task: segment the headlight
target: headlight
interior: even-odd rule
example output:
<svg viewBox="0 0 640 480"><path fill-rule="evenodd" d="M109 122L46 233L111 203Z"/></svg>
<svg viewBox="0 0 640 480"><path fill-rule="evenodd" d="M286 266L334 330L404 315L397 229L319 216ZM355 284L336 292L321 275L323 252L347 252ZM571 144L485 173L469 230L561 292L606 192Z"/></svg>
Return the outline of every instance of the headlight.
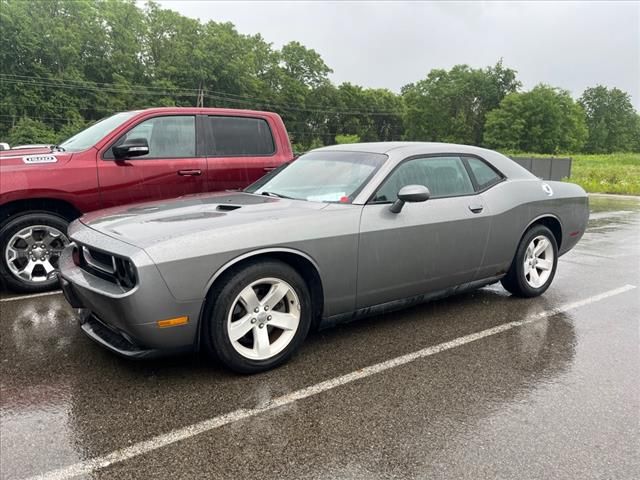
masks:
<svg viewBox="0 0 640 480"><path fill-rule="evenodd" d="M130 289L134 287L136 283L137 275L135 267L131 261L127 259L119 257L114 257L115 274L117 282L123 287Z"/></svg>

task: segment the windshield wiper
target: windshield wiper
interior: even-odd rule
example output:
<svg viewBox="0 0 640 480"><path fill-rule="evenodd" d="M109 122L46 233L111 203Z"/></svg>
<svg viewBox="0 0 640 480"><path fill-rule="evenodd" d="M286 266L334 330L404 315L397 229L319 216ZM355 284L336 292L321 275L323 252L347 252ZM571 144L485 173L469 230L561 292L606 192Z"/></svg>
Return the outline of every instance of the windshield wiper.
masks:
<svg viewBox="0 0 640 480"><path fill-rule="evenodd" d="M57 151L62 152L66 151L65 148L64 148L59 145L51 145L50 147L52 152Z"/></svg>
<svg viewBox="0 0 640 480"><path fill-rule="evenodd" d="M293 197L291 197L274 192L264 191L262 191L261 194L267 196L271 196L286 199L293 199Z"/></svg>

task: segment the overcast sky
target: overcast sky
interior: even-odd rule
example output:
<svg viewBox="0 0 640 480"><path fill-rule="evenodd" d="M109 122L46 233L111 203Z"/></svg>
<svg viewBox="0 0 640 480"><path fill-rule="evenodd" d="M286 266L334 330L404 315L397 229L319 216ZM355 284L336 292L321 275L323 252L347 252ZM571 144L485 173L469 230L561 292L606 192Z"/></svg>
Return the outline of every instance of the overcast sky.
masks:
<svg viewBox="0 0 640 480"><path fill-rule="evenodd" d="M519 78L527 89L541 82L568 89L577 98L586 87L598 84L619 88L631 94L636 110L640 111L640 2L450 2L289 1L271 2L162 0L163 6L200 20L229 21L235 24L239 32L247 34L259 33L277 48L294 39L317 51L334 71L331 77L336 84L347 81L369 87L386 87L398 93L403 85L424 78L431 68L446 68L463 63L476 67L486 67L503 58L505 65L517 70Z"/></svg>

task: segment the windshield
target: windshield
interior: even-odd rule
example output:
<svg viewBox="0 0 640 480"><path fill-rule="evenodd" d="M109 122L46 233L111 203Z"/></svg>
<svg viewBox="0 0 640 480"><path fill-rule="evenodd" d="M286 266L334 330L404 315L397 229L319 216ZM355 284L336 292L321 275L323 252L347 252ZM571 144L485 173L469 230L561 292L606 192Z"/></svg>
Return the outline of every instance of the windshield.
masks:
<svg viewBox="0 0 640 480"><path fill-rule="evenodd" d="M387 155L361 152L333 151L317 151L303 155L292 163L276 173L263 178L247 188L246 192L312 201L323 202L350 202L376 171L387 159Z"/></svg>
<svg viewBox="0 0 640 480"><path fill-rule="evenodd" d="M90 148L125 121L136 115L139 111L132 111L119 113L101 120L58 145L66 151L79 152Z"/></svg>

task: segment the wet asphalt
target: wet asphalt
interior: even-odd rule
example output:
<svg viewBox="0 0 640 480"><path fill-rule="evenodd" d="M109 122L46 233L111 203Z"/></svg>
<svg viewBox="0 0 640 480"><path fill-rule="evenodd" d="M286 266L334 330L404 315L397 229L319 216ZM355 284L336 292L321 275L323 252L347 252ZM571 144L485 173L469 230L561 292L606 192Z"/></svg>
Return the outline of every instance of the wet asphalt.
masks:
<svg viewBox="0 0 640 480"><path fill-rule="evenodd" d="M123 360L98 347L82 334L61 294L19 299L5 292L0 295L0 478L22 479L86 461L231 411L264 407L278 397L399 356L517 320L539 318L524 325L425 357L201 433L101 468L92 468L76 478L343 479L495 479L589 478L640 479L640 287L594 301L592 297L627 285L640 286L640 199L593 196L590 228L576 248L560 259L558 273L551 288L540 299L512 299L498 284L470 293L312 334L297 355L280 369L254 376L236 376L203 356L196 355L141 362ZM554 315L534 316L591 297L590 303Z"/></svg>

